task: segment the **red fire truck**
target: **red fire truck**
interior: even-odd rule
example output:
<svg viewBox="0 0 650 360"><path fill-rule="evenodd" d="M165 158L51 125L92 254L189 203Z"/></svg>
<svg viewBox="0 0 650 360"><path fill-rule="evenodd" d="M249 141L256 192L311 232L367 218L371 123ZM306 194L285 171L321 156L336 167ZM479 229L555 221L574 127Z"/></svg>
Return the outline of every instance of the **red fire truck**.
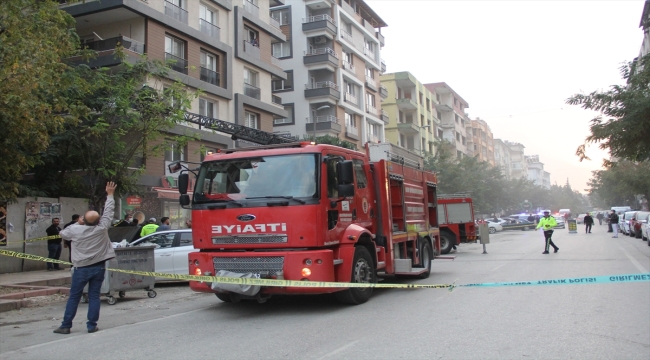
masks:
<svg viewBox="0 0 650 360"><path fill-rule="evenodd" d="M294 142L239 149L226 149L207 156L197 172L193 195L187 194L190 169L179 174L180 203L185 207L192 206L193 244L198 251L189 254L190 274L295 280L337 282L376 283L378 275L389 274L427 279L431 271L431 262L440 252L435 174L422 170L421 165L385 151L371 153L369 145L364 153L330 145L315 144L310 142ZM335 288L261 287L191 281L190 286L194 291L215 293L221 301L230 302L252 299L262 302L274 294L312 294L334 292L343 303L358 304L366 302L372 294L372 288Z"/></svg>
<svg viewBox="0 0 650 360"><path fill-rule="evenodd" d="M458 245L462 242L476 242L479 238L478 233L478 229L474 220L474 212L472 198L465 194L442 194L438 196L438 203L437 207L440 226L440 241L442 254L448 254L454 246Z"/></svg>

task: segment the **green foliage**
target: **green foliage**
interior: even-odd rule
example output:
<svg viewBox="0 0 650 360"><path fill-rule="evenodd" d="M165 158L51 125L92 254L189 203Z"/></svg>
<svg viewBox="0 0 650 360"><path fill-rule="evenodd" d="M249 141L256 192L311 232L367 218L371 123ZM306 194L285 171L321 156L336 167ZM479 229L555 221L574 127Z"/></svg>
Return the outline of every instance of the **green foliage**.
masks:
<svg viewBox="0 0 650 360"><path fill-rule="evenodd" d="M590 191L590 197L594 205L606 209L615 206L628 205L634 208L638 206L636 199L637 194L643 195L646 199L650 199L650 161L637 162L627 161L622 161L614 163L610 163L605 169L591 172L593 175L589 183Z"/></svg>
<svg viewBox="0 0 650 360"><path fill-rule="evenodd" d="M612 85L608 91L594 91L587 95L583 94L577 94L567 99L567 104L578 105L585 109L598 111L602 114L591 120L590 130L591 134L587 137L584 144L578 147L576 153L581 160L589 158L585 155L586 145L590 143L600 143L599 148L608 150L613 157L635 161L650 160L650 125L650 87L650 53L643 58L627 63L620 69L622 77L626 81L626 85Z"/></svg>
<svg viewBox="0 0 650 360"><path fill-rule="evenodd" d="M318 144L329 144L353 150L358 150L356 144L352 143L330 135L327 135L315 137L312 135L304 135L303 138L305 140L313 141Z"/></svg>

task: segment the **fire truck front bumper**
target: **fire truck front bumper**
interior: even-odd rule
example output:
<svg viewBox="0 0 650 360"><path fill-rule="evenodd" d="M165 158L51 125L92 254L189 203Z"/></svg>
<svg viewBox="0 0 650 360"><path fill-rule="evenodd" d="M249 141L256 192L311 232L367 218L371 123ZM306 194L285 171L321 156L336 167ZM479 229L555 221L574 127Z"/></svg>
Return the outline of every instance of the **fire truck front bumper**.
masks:
<svg viewBox="0 0 650 360"><path fill-rule="evenodd" d="M304 251L297 251L241 252L193 252L189 254L190 275L201 275L249 278L329 282L335 281L335 264L332 250L306 250ZM232 292L247 296L255 296L259 294L310 294L327 293L341 290L341 288L287 287L265 287L190 281L190 286L194 291L219 293Z"/></svg>

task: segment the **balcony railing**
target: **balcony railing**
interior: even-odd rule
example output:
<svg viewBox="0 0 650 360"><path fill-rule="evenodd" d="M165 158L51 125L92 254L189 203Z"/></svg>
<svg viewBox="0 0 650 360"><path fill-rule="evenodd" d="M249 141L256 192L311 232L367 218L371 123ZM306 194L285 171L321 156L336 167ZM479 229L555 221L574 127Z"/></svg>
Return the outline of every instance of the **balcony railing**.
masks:
<svg viewBox="0 0 650 360"><path fill-rule="evenodd" d="M341 38L342 38L350 42L353 42L353 38L352 35L345 30L343 29L341 29Z"/></svg>
<svg viewBox="0 0 650 360"><path fill-rule="evenodd" d="M269 17L269 24L279 30L280 30L281 27L279 21L278 21L272 17Z"/></svg>
<svg viewBox="0 0 650 360"><path fill-rule="evenodd" d="M243 6L245 10L258 17L259 17L259 7L254 3L250 0L244 0L243 2L244 6Z"/></svg>
<svg viewBox="0 0 650 360"><path fill-rule="evenodd" d="M354 65L345 60L343 60L342 63L344 69L352 72L353 74L355 71Z"/></svg>
<svg viewBox="0 0 650 360"><path fill-rule="evenodd" d="M335 83L330 81L324 81L322 82L318 82L311 84L306 84L306 89L310 89L327 88L331 88L338 91L339 90L339 86Z"/></svg>
<svg viewBox="0 0 650 360"><path fill-rule="evenodd" d="M365 77L366 82L372 86L372 87L376 89L376 83L375 79L367 75Z"/></svg>
<svg viewBox="0 0 650 360"><path fill-rule="evenodd" d="M377 116L377 110L374 106L367 104L366 105L366 113L373 115L373 116Z"/></svg>
<svg viewBox="0 0 650 360"><path fill-rule="evenodd" d="M274 56L271 56L271 61L272 65L274 65L278 67L282 67L281 62L282 61Z"/></svg>
<svg viewBox="0 0 650 360"><path fill-rule="evenodd" d="M311 56L327 54L331 55L338 59L338 56L334 50L330 48L326 47L327 48L318 48L306 51L304 56Z"/></svg>
<svg viewBox="0 0 650 360"><path fill-rule="evenodd" d="M356 105L358 105L358 100L355 96L351 94L346 92L344 98L345 101L352 103Z"/></svg>
<svg viewBox="0 0 650 360"><path fill-rule="evenodd" d="M255 86L245 83L244 84L244 94L247 96L260 100L261 98L261 93L259 88Z"/></svg>
<svg viewBox="0 0 650 360"><path fill-rule="evenodd" d="M257 59L260 59L260 51L259 47L254 45L248 41L244 40L243 42L244 46L244 52L247 54L252 56ZM244 0L245 4L248 0Z"/></svg>
<svg viewBox="0 0 650 360"><path fill-rule="evenodd" d="M85 48L97 51L103 51L115 49L119 44L126 49L140 54L144 54L145 46L144 44L124 36L118 36L120 37L109 38L107 39L88 42L83 45Z"/></svg>
<svg viewBox="0 0 650 360"><path fill-rule="evenodd" d="M273 103L278 105L282 105L282 98L278 96L274 95L272 95L272 101Z"/></svg>
<svg viewBox="0 0 650 360"><path fill-rule="evenodd" d="M378 136L374 134L370 133L368 133L367 136L367 141L375 143L379 143L379 141L380 141Z"/></svg>
<svg viewBox="0 0 650 360"><path fill-rule="evenodd" d="M322 14L324 15L319 15L307 17L308 18L303 18L303 23L308 23L326 20L335 25L336 25L336 23L334 19L330 16L326 14Z"/></svg>
<svg viewBox="0 0 650 360"><path fill-rule="evenodd" d="M169 16L186 24L188 24L188 12L185 10L179 7L168 1L165 1L165 13L168 17Z"/></svg>
<svg viewBox="0 0 650 360"><path fill-rule="evenodd" d="M187 60L176 56L172 54L168 53L165 53L165 60L170 63L169 64L172 70L173 70L186 74L188 73L187 66Z"/></svg>
<svg viewBox="0 0 650 360"><path fill-rule="evenodd" d="M220 39L220 28L204 19L200 19L200 31L205 34L211 37L216 39Z"/></svg>
<svg viewBox="0 0 650 360"><path fill-rule="evenodd" d="M386 72L386 65L385 60L381 59L381 72L384 73Z"/></svg>
<svg viewBox="0 0 650 360"><path fill-rule="evenodd" d="M346 132L353 135L358 136L358 128L353 126L350 126L346 125Z"/></svg>
<svg viewBox="0 0 650 360"><path fill-rule="evenodd" d="M385 122L389 122L389 117L388 113L384 110L382 108L381 112L381 116L380 116L383 121Z"/></svg>
<svg viewBox="0 0 650 360"><path fill-rule="evenodd" d="M372 49L365 47L364 48L364 55L365 55L374 59L374 51Z"/></svg>
<svg viewBox="0 0 650 360"><path fill-rule="evenodd" d="M308 117L307 119L307 123L317 123L326 122L339 123L339 119L338 119L333 115L322 115L324 116Z"/></svg>
<svg viewBox="0 0 650 360"><path fill-rule="evenodd" d="M220 74L215 71L208 69L204 67L200 67L200 79L203 81L207 82L216 86L220 86Z"/></svg>

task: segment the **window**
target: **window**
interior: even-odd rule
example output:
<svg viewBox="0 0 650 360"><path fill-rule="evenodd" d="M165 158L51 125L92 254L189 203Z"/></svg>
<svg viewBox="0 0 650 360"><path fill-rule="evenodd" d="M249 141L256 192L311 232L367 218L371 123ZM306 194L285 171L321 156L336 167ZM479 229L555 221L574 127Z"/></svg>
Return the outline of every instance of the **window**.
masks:
<svg viewBox="0 0 650 360"><path fill-rule="evenodd" d="M438 111L436 111L436 113L437 119L441 120L442 116L441 118L441 113Z"/></svg>
<svg viewBox="0 0 650 360"><path fill-rule="evenodd" d="M362 160L357 159L353 159L353 162L357 184L357 188L361 189L367 187L367 178L364 169L364 164Z"/></svg>
<svg viewBox="0 0 650 360"><path fill-rule="evenodd" d="M443 137L443 130L439 129L437 130L438 134L438 138L442 139Z"/></svg>
<svg viewBox="0 0 650 360"><path fill-rule="evenodd" d="M186 234L185 232L180 234L180 241L179 246L191 246L193 245L192 234L191 232L187 232Z"/></svg>
<svg viewBox="0 0 650 360"><path fill-rule="evenodd" d="M278 42L272 44L272 56L276 58L278 58L287 57L291 55L291 47L289 42Z"/></svg>
<svg viewBox="0 0 650 360"><path fill-rule="evenodd" d="M285 105L284 108L288 113L288 116L285 118L278 118L274 119L274 125L289 124L293 124L294 122L294 118L293 114L294 106L292 105Z"/></svg>
<svg viewBox="0 0 650 360"><path fill-rule="evenodd" d="M255 30L249 27L245 26L244 28L246 41L250 43L252 45L259 47L258 38L259 40L259 33Z"/></svg>
<svg viewBox="0 0 650 360"><path fill-rule="evenodd" d="M250 85L257 87L258 81L258 73L250 69L246 68L244 68L244 83Z"/></svg>
<svg viewBox="0 0 650 360"><path fill-rule="evenodd" d="M419 92L419 104L423 104L424 103L423 98L423 93L421 92Z"/></svg>
<svg viewBox="0 0 650 360"><path fill-rule="evenodd" d="M436 94L436 99L438 102L439 104L441 100L440 98L440 95L438 94Z"/></svg>
<svg viewBox="0 0 650 360"><path fill-rule="evenodd" d="M168 140L168 147L165 151L165 161L185 161L184 152L185 154L183 147L176 143L172 140Z"/></svg>
<svg viewBox="0 0 650 360"><path fill-rule="evenodd" d="M454 114L455 118L455 122L458 123L459 123L459 118L457 114Z"/></svg>
<svg viewBox="0 0 650 360"><path fill-rule="evenodd" d="M142 241L139 245L143 245L147 243L154 244L156 249L161 248L172 248L175 236L175 233L167 233L163 234L153 235L149 237Z"/></svg>
<svg viewBox="0 0 650 360"><path fill-rule="evenodd" d="M355 92L355 87L352 83L348 82L345 82L346 92L349 94L354 96Z"/></svg>
<svg viewBox="0 0 650 360"><path fill-rule="evenodd" d="M215 12L211 9L202 4L200 4L199 15L200 19L205 21L213 25L217 25L217 21L218 17L217 17Z"/></svg>
<svg viewBox="0 0 650 360"><path fill-rule="evenodd" d="M366 93L366 99L367 105L368 105L374 108L376 104L375 101L375 96L369 93Z"/></svg>
<svg viewBox="0 0 650 360"><path fill-rule="evenodd" d="M245 114L244 125L251 128L255 129L259 129L258 116L257 114L246 111Z"/></svg>
<svg viewBox="0 0 650 360"><path fill-rule="evenodd" d="M366 76L372 79L374 79L374 77L373 73L374 73L372 68L366 67Z"/></svg>
<svg viewBox="0 0 650 360"><path fill-rule="evenodd" d="M356 123L355 116L351 114L347 113L345 113L345 126L347 127L351 127L356 128Z"/></svg>
<svg viewBox="0 0 650 360"><path fill-rule="evenodd" d="M327 193L328 198L338 198L338 181L337 177L336 166L340 159L339 157L336 156L332 157L328 157L326 162L327 174Z"/></svg>
<svg viewBox="0 0 650 360"><path fill-rule="evenodd" d="M374 47L373 49L374 43L370 41L369 40L364 38L364 45L365 49L367 49L372 52L374 52Z"/></svg>
<svg viewBox="0 0 650 360"><path fill-rule="evenodd" d="M423 115L421 115L420 118L420 126L423 127L425 126L425 120Z"/></svg>
<svg viewBox="0 0 650 360"><path fill-rule="evenodd" d="M454 99L454 106L457 106L458 105L458 101L455 97Z"/></svg>
<svg viewBox="0 0 650 360"><path fill-rule="evenodd" d="M275 19L281 26L290 24L291 19L289 11L289 9L280 9L282 10L272 11L271 14L271 18Z"/></svg>
<svg viewBox="0 0 650 360"><path fill-rule="evenodd" d="M185 57L185 42L172 36L166 35L165 38L165 52L172 55L182 59L186 58Z"/></svg>
<svg viewBox="0 0 650 360"><path fill-rule="evenodd" d="M343 57L344 61L348 62L351 65L353 65L353 57L351 53L343 51Z"/></svg>
<svg viewBox="0 0 650 360"><path fill-rule="evenodd" d="M217 56L202 50L200 53L200 66L206 69L216 72L216 66L217 60Z"/></svg>
<svg viewBox="0 0 650 360"><path fill-rule="evenodd" d="M218 109L217 104L211 101L206 99L200 98L199 101L199 115L205 116L211 118L218 118Z"/></svg>
<svg viewBox="0 0 650 360"><path fill-rule="evenodd" d="M293 71L286 71L287 76L287 80L281 79L273 80L272 83L272 91L291 90L293 87Z"/></svg>
<svg viewBox="0 0 650 360"><path fill-rule="evenodd" d="M456 140L459 141L460 141L460 133L458 132L456 132Z"/></svg>
<svg viewBox="0 0 650 360"><path fill-rule="evenodd" d="M400 134L400 141L399 145L403 147L406 147L406 139L404 135L402 134Z"/></svg>
<svg viewBox="0 0 650 360"><path fill-rule="evenodd" d="M430 110L430 99L427 98L426 101L426 108L429 112Z"/></svg>
<svg viewBox="0 0 650 360"><path fill-rule="evenodd" d="M463 145L466 145L466 137L464 136L462 136L462 141L461 141Z"/></svg>

